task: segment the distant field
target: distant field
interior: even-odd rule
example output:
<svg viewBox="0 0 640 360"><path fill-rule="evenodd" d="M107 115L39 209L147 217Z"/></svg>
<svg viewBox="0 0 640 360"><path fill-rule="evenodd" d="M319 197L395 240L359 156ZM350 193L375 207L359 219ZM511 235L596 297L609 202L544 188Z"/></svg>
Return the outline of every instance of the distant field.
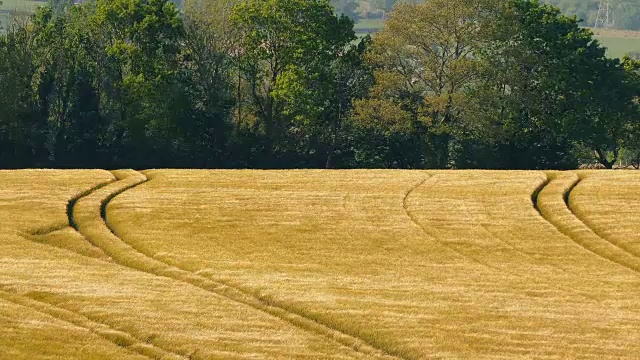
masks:
<svg viewBox="0 0 640 360"><path fill-rule="evenodd" d="M625 54L633 52L640 52L640 31L630 31L601 29L592 29L596 36L607 49L608 56L615 58L622 58ZM366 33L374 32L384 27L384 20L380 19L364 19L355 24L354 28L359 36L362 36Z"/></svg>
<svg viewBox="0 0 640 360"><path fill-rule="evenodd" d="M0 12L0 33L4 27L8 24L8 22L10 19L9 15L5 14L4 14Z"/></svg>
<svg viewBox="0 0 640 360"><path fill-rule="evenodd" d="M384 20L380 19L362 19L354 25L354 29L358 32L367 31L367 32L372 30L381 29L384 25Z"/></svg>
<svg viewBox="0 0 640 360"><path fill-rule="evenodd" d="M46 0L42 1L28 0L1 0L2 4L0 7L0 10L15 10L30 11L34 10L36 6L41 5L46 5L47 1Z"/></svg>
<svg viewBox="0 0 640 360"><path fill-rule="evenodd" d="M608 53L610 57L614 57L622 58L626 54L634 52L640 52L640 37L635 39L621 38L613 38L599 37L603 45L608 48Z"/></svg>
<svg viewBox="0 0 640 360"><path fill-rule="evenodd" d="M640 52L640 31L626 31L614 30L592 29L596 35L597 38L601 40L602 44L608 48L608 54L612 57L621 57L628 53L635 52Z"/></svg>
<svg viewBox="0 0 640 360"><path fill-rule="evenodd" d="M0 0L3 3L0 6L0 32L9 23L10 19L10 15L13 11L17 11L25 13L29 13L35 10L38 5L44 5L48 2L46 0L42 1L18 0Z"/></svg>
<svg viewBox="0 0 640 360"><path fill-rule="evenodd" d="M91 170L76 171L30 170L0 172L0 281L0 348L7 359L65 358L182 359L299 359L548 358L635 359L640 351L640 276L640 173L632 171L547 172L354 170L350 171L208 171L190 170L112 171Z"/></svg>

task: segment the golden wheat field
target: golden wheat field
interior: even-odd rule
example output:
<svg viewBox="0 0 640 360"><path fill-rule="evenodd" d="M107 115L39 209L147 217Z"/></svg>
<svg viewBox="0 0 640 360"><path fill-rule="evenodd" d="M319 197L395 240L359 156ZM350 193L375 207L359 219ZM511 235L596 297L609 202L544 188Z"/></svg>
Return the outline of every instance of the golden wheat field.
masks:
<svg viewBox="0 0 640 360"><path fill-rule="evenodd" d="M568 359L636 359L640 357L640 173L631 171L530 172L486 171L304 170L272 171L224 170L116 170L21 170L0 173L0 359Z"/></svg>

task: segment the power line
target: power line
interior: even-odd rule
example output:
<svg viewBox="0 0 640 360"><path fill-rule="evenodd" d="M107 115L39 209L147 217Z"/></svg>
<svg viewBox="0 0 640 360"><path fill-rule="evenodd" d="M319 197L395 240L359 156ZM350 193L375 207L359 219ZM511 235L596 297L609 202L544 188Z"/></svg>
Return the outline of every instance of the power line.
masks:
<svg viewBox="0 0 640 360"><path fill-rule="evenodd" d="M597 28L611 28L615 23L614 15L611 6L611 0L600 0L599 6L597 15L594 27Z"/></svg>

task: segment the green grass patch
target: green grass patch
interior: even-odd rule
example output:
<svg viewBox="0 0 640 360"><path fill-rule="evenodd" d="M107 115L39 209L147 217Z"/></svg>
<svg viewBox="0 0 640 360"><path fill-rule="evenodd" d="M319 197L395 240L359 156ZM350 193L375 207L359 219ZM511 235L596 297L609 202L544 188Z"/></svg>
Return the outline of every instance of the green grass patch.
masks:
<svg viewBox="0 0 640 360"><path fill-rule="evenodd" d="M360 19L354 26L354 30L357 31L369 31L373 29L377 30L381 29L384 25L384 20L382 19Z"/></svg>
<svg viewBox="0 0 640 360"><path fill-rule="evenodd" d="M607 48L607 53L609 57L618 58L622 58L625 54L633 52L640 52L640 37L635 38L597 37L601 42L601 44Z"/></svg>
<svg viewBox="0 0 640 360"><path fill-rule="evenodd" d="M0 13L0 31L2 31L2 29L7 28L5 27L9 24L10 18L8 14L6 14Z"/></svg>
<svg viewBox="0 0 640 360"><path fill-rule="evenodd" d="M2 5L0 6L0 10L14 10L29 11L33 11L38 6L43 6L47 4L47 1L43 1L21 0L2 0Z"/></svg>
<svg viewBox="0 0 640 360"><path fill-rule="evenodd" d="M45 0L41 1L23 0L0 0L2 3L0 6L0 32L4 31L10 23L12 13L16 11L23 16L33 13L38 6L45 6L48 2Z"/></svg>

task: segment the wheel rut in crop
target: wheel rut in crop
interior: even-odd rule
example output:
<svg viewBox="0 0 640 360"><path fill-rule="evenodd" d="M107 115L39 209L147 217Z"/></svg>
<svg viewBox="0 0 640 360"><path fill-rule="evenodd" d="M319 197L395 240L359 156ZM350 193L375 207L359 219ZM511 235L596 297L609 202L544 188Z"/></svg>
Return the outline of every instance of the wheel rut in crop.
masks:
<svg viewBox="0 0 640 360"><path fill-rule="evenodd" d="M434 234L429 231L428 227L421 223L417 217L409 208L408 202L415 190L422 186L429 186L428 182L433 183L437 181L437 174L424 179L410 188L405 194L402 202L404 211L409 218L427 237L431 239L441 246L455 253L459 256L465 259L475 263L483 267L485 267L495 271L501 271L501 269L467 255L443 241Z"/></svg>
<svg viewBox="0 0 640 360"><path fill-rule="evenodd" d="M150 359L187 359L187 357L163 348L138 338L132 334L112 327L107 324L101 322L97 322L83 315L43 301L34 299L26 295L22 295L0 287L0 299L21 306L31 309L37 312L86 330L124 349L124 350L144 356Z"/></svg>
<svg viewBox="0 0 640 360"><path fill-rule="evenodd" d="M580 177L578 179L564 196L564 200L567 207L574 217L578 219L583 225L591 230L595 234L604 240L605 240L624 251L637 258L640 259L640 255L633 250L618 242L614 241L610 239L601 232L597 230L593 225L592 227L585 218L580 216L578 212L574 210L570 200L571 192L580 185L583 179L584 178Z"/></svg>
<svg viewBox="0 0 640 360"><path fill-rule="evenodd" d="M640 258L600 236L589 227L572 211L569 201L571 191L579 184L581 178L575 173L562 173L542 184L532 195L533 206L547 222L553 225L556 229L587 250L605 259L640 274Z"/></svg>
<svg viewBox="0 0 640 360"><path fill-rule="evenodd" d="M430 238L434 240L443 246L450 249L466 259L473 261L486 267L493 271L519 278L529 278L533 281L540 281L540 279L528 273L524 273L520 271L514 271L505 266L501 268L473 258L464 254L449 246L445 243L439 240L436 236L429 231L427 226L423 225L409 209L408 201L412 193L418 188L426 184L428 186L428 181L434 181L435 176L425 179L413 186L407 191L403 200L403 207L409 218ZM569 274L563 269L554 265L545 263L525 252L520 250L512 244L501 238L488 229L484 224L477 224L485 232L498 241L508 247L513 251L526 258L533 263L538 263L552 268L559 273ZM549 286L564 292L569 295L576 295L586 300L599 303L600 300L583 291L574 287L565 285L561 286L553 282L548 282Z"/></svg>
<svg viewBox="0 0 640 360"><path fill-rule="evenodd" d="M67 222L63 223L58 223L43 227L27 229L23 231L18 231L16 234L26 240L64 250L92 258L109 261L111 259L98 247L87 241L82 234L78 232L74 219L72 215L73 209L77 201L88 194L98 190L117 180L114 176L112 180L100 183L93 187L77 194L68 201L66 206ZM67 239L72 238L72 241L57 241L56 234L64 234L63 238Z"/></svg>
<svg viewBox="0 0 640 360"><path fill-rule="evenodd" d="M74 253L83 256L94 259L113 263L112 259L99 248L93 245L89 242L78 232L70 226L66 226L55 230L44 233L32 232L18 232L18 235L24 239L35 243Z"/></svg>
<svg viewBox="0 0 640 360"><path fill-rule="evenodd" d="M304 331L323 337L367 356L385 359L410 359L401 350L389 349L367 340L348 330L308 317L303 313L292 309L276 300L259 298L249 291L240 287L199 275L190 271L167 264L151 257L136 249L121 239L107 222L107 209L111 200L126 191L149 181L145 175L136 170L113 172L118 180L84 195L75 201L69 214L70 224L90 242L101 249L117 263L132 269L158 276L169 278L186 283L235 302L252 308L284 321Z"/></svg>

